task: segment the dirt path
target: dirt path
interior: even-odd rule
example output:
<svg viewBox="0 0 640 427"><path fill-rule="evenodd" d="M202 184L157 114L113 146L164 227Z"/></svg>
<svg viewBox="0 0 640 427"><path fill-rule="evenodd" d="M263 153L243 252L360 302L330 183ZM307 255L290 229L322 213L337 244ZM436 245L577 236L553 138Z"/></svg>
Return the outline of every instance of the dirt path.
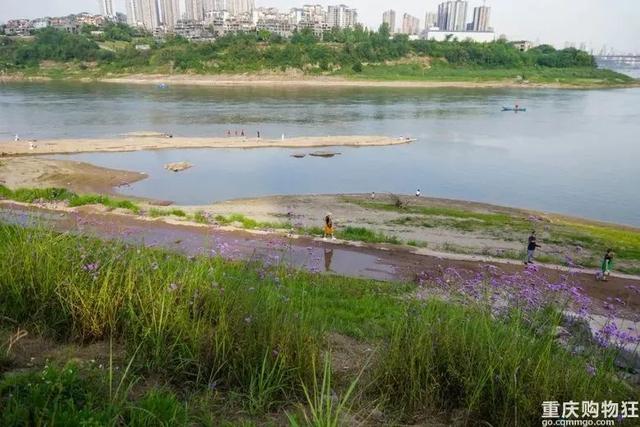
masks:
<svg viewBox="0 0 640 427"><path fill-rule="evenodd" d="M462 275L470 276L485 270L487 265L492 265L506 274L524 271L524 265L487 260L483 262L413 253L407 249L386 245L356 245L338 241L327 241L305 237L292 238L285 235L224 230L217 227L176 224L145 220L130 216L95 213L90 210L70 213L4 203L0 207L0 221L17 224L45 223L60 231L80 232L106 239L115 239L170 249L193 255L199 254L218 255L231 259L259 259L268 263L284 262L290 265L320 272L390 281L416 281L417 277L438 278L446 269L454 268ZM614 277L607 283L595 281L593 272L576 270L570 272L554 267L540 266L540 273L552 282L570 274L572 282L582 287L587 295L603 305L610 299L619 298L626 303L625 312L640 314L640 295L629 286L640 287L640 277Z"/></svg>

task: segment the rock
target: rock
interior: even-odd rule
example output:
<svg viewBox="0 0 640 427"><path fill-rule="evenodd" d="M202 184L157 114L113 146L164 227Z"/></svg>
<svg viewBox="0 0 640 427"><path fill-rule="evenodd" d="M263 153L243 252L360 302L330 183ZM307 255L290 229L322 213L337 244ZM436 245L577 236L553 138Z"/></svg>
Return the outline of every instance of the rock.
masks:
<svg viewBox="0 0 640 427"><path fill-rule="evenodd" d="M193 165L187 162L175 162L173 163L169 163L164 166L164 168L170 171L177 172L183 171L192 167L193 167Z"/></svg>
<svg viewBox="0 0 640 427"><path fill-rule="evenodd" d="M308 154L311 156L318 157L322 157L326 158L333 157L337 155L339 155L342 153L327 151L319 151Z"/></svg>

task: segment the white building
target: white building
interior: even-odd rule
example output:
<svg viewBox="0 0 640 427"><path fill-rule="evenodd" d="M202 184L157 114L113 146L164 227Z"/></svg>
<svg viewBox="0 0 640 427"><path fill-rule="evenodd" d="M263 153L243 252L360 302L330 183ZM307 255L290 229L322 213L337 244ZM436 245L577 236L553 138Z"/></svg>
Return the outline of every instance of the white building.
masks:
<svg viewBox="0 0 640 427"><path fill-rule="evenodd" d="M495 41L495 33L492 31L484 32L452 31L444 31L437 29L432 29L426 31L423 35L423 39L438 41L452 41L456 40L461 41L465 41L469 40L480 43L487 43Z"/></svg>
<svg viewBox="0 0 640 427"><path fill-rule="evenodd" d="M138 0L139 5L138 6L139 15L137 18L138 25L144 26L145 30L152 31L157 28L160 24L159 10L157 0Z"/></svg>
<svg viewBox="0 0 640 427"><path fill-rule="evenodd" d="M424 28L427 30L431 28L439 26L438 25L438 17L437 13L431 12L426 12L425 17Z"/></svg>
<svg viewBox="0 0 640 427"><path fill-rule="evenodd" d="M491 10L490 7L484 6L474 7L473 19L472 23L471 30L477 32L486 32L490 30L490 14Z"/></svg>
<svg viewBox="0 0 640 427"><path fill-rule="evenodd" d="M185 0L185 15L187 20L199 22L204 21L204 7L203 0Z"/></svg>
<svg viewBox="0 0 640 427"><path fill-rule="evenodd" d="M255 0L227 0L227 9L232 15L251 14L255 7Z"/></svg>
<svg viewBox="0 0 640 427"><path fill-rule="evenodd" d="M339 5L337 6L328 6L326 22L330 28L350 28L355 26L357 22L357 13L356 9L352 9L345 5Z"/></svg>
<svg viewBox="0 0 640 427"><path fill-rule="evenodd" d="M442 3L438 6L438 18L437 27L445 31L465 31L466 27L466 21L468 5L467 1L455 0L457 1L449 1Z"/></svg>
<svg viewBox="0 0 640 427"><path fill-rule="evenodd" d="M388 10L383 13L383 24L387 24L389 29L390 33L393 34L396 32L396 12L393 10Z"/></svg>
<svg viewBox="0 0 640 427"><path fill-rule="evenodd" d="M419 34L420 30L420 22L419 18L413 16L406 13L403 15L402 28L402 33L409 35L415 35Z"/></svg>
<svg viewBox="0 0 640 427"><path fill-rule="evenodd" d="M140 25L141 19L140 20L139 0L126 0L126 4L127 24L131 26L136 26Z"/></svg>
<svg viewBox="0 0 640 427"><path fill-rule="evenodd" d="M100 12L102 16L110 17L114 17L115 15L113 7L113 3L112 0L99 0Z"/></svg>
<svg viewBox="0 0 640 427"><path fill-rule="evenodd" d="M180 13L179 0L158 0L159 12L159 24L163 25L167 30L173 30L175 26L180 18Z"/></svg>

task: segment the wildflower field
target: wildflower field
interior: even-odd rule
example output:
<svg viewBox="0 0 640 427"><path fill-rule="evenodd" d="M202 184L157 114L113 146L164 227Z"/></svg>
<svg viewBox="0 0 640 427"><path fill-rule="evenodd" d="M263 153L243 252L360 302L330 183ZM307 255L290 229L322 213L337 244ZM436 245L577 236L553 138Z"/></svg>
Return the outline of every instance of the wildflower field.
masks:
<svg viewBox="0 0 640 427"><path fill-rule="evenodd" d="M593 314L593 302L567 277L550 284L532 268L517 274L506 275L492 268L468 278L451 269L438 277L419 277L415 283L385 283L294 270L278 263L233 262L214 256L187 257L177 253L28 228L0 225L0 426L57 425L309 425L313 426L435 424L514 426L540 425L543 401L636 401L640 396L633 365L620 363L620 356L639 344L637 331L622 329L613 320L591 334L584 326ZM624 306L624 301L611 301L611 320ZM633 425L637 419L620 419L621 425ZM569 332L559 340L558 328Z"/></svg>

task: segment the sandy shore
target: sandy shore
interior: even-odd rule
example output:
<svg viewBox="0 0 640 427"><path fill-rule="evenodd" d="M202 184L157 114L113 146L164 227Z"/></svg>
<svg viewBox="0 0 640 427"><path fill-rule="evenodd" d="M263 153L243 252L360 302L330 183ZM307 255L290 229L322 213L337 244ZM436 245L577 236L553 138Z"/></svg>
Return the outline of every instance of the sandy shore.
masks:
<svg viewBox="0 0 640 427"><path fill-rule="evenodd" d="M301 87L338 87L409 88L520 88L524 89L533 88L595 88L612 87L604 83L600 85L596 83L587 85L558 83L535 83L510 80L486 81L398 81L360 80L326 76L308 76L304 75L293 77L286 75L271 73L266 74L214 75L143 75L139 74L120 77L114 77L98 79L102 82L128 84L154 84L206 86L228 86ZM628 87L638 87L640 83L628 84Z"/></svg>
<svg viewBox="0 0 640 427"><path fill-rule="evenodd" d="M345 87L366 88L504 88L522 89L543 88L568 89L583 88L587 89L635 87L640 87L640 81L612 86L611 84L594 82L585 84L549 83L535 83L512 80L481 81L400 81L361 80L329 76L292 75L275 73L262 73L264 74L212 75L203 75L181 74L176 75L154 74L136 74L121 76L94 78L67 78L71 81L96 82L137 85L157 85L162 84L173 85L223 87L245 86L260 87L295 87L302 88L306 87L335 88ZM42 76L0 75L0 82L33 81L47 81L52 79Z"/></svg>
<svg viewBox="0 0 640 427"><path fill-rule="evenodd" d="M395 138L380 136L344 136L304 137L277 139L260 139L253 137L220 137L216 138L190 137L162 137L151 133L147 136L142 134L108 139L65 139L39 140L34 142L24 141L0 141L0 157L52 154L68 154L90 152L125 152L145 150L152 150L186 148L224 148L247 149L276 147L283 148L311 148L345 146L353 147L384 146L403 144L413 141L407 138Z"/></svg>
<svg viewBox="0 0 640 427"><path fill-rule="evenodd" d="M81 162L38 158L34 157L16 157L12 158L0 159L0 183L12 189L25 188L63 187L79 193L114 193L114 188L132 183L146 178L147 174L104 168Z"/></svg>

